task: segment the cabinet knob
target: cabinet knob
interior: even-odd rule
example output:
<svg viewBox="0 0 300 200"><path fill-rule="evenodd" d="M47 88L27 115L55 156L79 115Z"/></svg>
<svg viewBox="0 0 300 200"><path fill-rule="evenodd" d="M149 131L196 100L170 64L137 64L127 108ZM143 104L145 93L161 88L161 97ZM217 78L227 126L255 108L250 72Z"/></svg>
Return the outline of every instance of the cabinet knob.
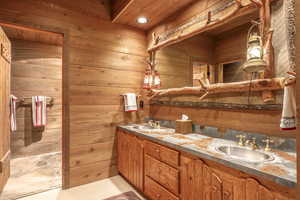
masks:
<svg viewBox="0 0 300 200"><path fill-rule="evenodd" d="M161 151L158 149L154 150L158 153Z"/></svg>
<svg viewBox="0 0 300 200"><path fill-rule="evenodd" d="M156 198L158 198L159 199L161 195L160 194L156 194Z"/></svg>

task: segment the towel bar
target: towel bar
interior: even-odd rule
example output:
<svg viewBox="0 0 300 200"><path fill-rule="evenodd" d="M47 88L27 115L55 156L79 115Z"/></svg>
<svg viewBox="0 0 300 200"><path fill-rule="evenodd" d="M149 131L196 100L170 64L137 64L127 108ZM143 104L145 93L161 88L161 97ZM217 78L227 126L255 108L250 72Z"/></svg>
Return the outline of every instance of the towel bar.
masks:
<svg viewBox="0 0 300 200"><path fill-rule="evenodd" d="M16 102L19 103L19 106L29 105L32 104L32 97L26 97L22 98L19 98L21 99ZM47 105L48 105L52 106L54 103L54 99L51 97L47 97Z"/></svg>

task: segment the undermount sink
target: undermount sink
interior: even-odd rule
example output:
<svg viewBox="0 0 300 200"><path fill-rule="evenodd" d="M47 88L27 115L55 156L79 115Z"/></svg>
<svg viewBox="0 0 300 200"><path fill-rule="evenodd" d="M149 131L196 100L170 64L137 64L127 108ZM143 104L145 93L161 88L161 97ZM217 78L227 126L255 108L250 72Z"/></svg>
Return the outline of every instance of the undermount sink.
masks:
<svg viewBox="0 0 300 200"><path fill-rule="evenodd" d="M168 132L173 133L174 131L173 129L163 128L155 128L151 126L147 125L134 125L136 126L132 126L132 128L142 131L147 132L161 132L166 133Z"/></svg>
<svg viewBox="0 0 300 200"><path fill-rule="evenodd" d="M263 152L257 151L252 150L241 147L231 146L220 146L216 148L217 151L231 157L231 158L247 162L253 163L257 163L271 161L274 159L273 156Z"/></svg>
<svg viewBox="0 0 300 200"><path fill-rule="evenodd" d="M146 125L136 125L132 127L132 128L140 130L151 130L156 129L154 127Z"/></svg>

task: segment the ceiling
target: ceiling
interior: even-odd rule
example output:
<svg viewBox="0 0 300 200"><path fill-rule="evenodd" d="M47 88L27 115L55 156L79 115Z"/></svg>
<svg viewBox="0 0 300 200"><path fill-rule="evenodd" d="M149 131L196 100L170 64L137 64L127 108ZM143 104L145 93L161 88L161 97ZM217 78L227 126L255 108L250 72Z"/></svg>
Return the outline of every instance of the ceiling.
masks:
<svg viewBox="0 0 300 200"><path fill-rule="evenodd" d="M63 42L63 38L62 35L54 33L50 33L42 31L35 31L27 29L18 29L14 27L2 26L2 27L8 38L12 39L16 39L30 41L38 42L52 45L61 46L62 46Z"/></svg>
<svg viewBox="0 0 300 200"><path fill-rule="evenodd" d="M144 30L148 30L154 26L158 24L176 12L190 5L195 2L199 0L112 0L112 19L114 23L124 24L136 27ZM147 24L137 24L137 18L141 16L147 17L149 21Z"/></svg>

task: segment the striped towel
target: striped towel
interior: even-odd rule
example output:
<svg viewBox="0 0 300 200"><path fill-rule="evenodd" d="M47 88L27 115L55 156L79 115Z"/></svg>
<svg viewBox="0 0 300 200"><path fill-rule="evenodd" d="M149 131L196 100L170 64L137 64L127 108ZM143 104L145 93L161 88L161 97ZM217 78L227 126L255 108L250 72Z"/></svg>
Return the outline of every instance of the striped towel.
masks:
<svg viewBox="0 0 300 200"><path fill-rule="evenodd" d="M11 131L15 131L17 130L16 119L16 107L17 97L13 96L15 95L10 95L10 123Z"/></svg>
<svg viewBox="0 0 300 200"><path fill-rule="evenodd" d="M36 127L41 127L46 126L47 120L47 107L46 109L47 101L47 97L45 96L33 96L32 99L32 112L33 126Z"/></svg>

